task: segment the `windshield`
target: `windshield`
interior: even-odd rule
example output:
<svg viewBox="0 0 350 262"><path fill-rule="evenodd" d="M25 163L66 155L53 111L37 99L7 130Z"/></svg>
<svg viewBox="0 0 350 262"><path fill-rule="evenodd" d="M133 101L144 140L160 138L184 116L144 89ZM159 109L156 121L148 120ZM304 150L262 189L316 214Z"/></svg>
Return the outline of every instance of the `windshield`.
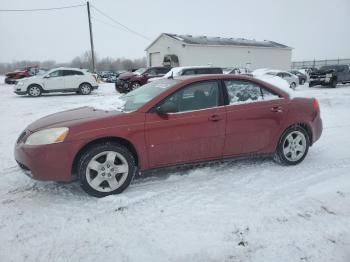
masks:
<svg viewBox="0 0 350 262"><path fill-rule="evenodd" d="M320 71L335 70L335 67L333 66L322 66L320 69Z"/></svg>
<svg viewBox="0 0 350 262"><path fill-rule="evenodd" d="M133 72L134 73L138 75L140 75L144 73L147 69L148 68L139 68L139 69Z"/></svg>
<svg viewBox="0 0 350 262"><path fill-rule="evenodd" d="M124 112L129 112L137 110L156 97L170 88L179 82L181 80L167 79L155 81L134 90L126 95L121 97L122 103L123 104L119 109Z"/></svg>

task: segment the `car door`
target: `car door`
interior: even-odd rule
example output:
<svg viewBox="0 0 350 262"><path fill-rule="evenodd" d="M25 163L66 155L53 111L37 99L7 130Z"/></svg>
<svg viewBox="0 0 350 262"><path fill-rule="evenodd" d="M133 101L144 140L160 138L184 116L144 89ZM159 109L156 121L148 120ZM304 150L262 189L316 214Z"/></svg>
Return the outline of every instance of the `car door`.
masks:
<svg viewBox="0 0 350 262"><path fill-rule="evenodd" d="M63 70L63 76L65 84L65 89L78 89L80 84L81 84L82 80L81 80L83 73L79 71L75 70Z"/></svg>
<svg viewBox="0 0 350 262"><path fill-rule="evenodd" d="M146 138L146 143L149 159L149 163L151 168L210 159L221 158L225 135L226 115L223 103L222 89L219 81L204 81L191 84L182 88L165 99L162 103L170 102L175 104L178 109L178 113L172 113L162 116L155 112L150 112L146 114L145 130Z"/></svg>
<svg viewBox="0 0 350 262"><path fill-rule="evenodd" d="M55 70L44 77L44 89L47 90L58 90L63 89L65 88L65 84L63 74L63 70Z"/></svg>
<svg viewBox="0 0 350 262"><path fill-rule="evenodd" d="M227 89L228 98L226 130L226 138L223 153L224 157L233 156L242 154L261 153L269 153L280 131L281 125L288 111L287 101L270 90L251 81L247 80L226 80L224 82Z"/></svg>

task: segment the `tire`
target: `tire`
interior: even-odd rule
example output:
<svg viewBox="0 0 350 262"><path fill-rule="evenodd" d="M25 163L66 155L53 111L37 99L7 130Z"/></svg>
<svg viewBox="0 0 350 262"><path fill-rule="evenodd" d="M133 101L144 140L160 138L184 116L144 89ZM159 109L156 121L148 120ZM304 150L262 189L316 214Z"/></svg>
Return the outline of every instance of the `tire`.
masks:
<svg viewBox="0 0 350 262"><path fill-rule="evenodd" d="M314 85L310 83L309 84L309 88L313 87Z"/></svg>
<svg viewBox="0 0 350 262"><path fill-rule="evenodd" d="M295 90L296 86L296 84L297 83L293 82L290 84L290 88L294 90Z"/></svg>
<svg viewBox="0 0 350 262"><path fill-rule="evenodd" d="M42 95L42 87L40 85L32 84L34 85L31 85L27 88L27 92L29 96L34 97L38 97Z"/></svg>
<svg viewBox="0 0 350 262"><path fill-rule="evenodd" d="M82 83L79 87L79 93L83 95L88 95L90 94L92 90L92 86L88 83Z"/></svg>
<svg viewBox="0 0 350 262"><path fill-rule="evenodd" d="M292 126L285 131L281 137L274 156L274 160L279 163L283 165L296 165L303 161L307 154L309 149L310 143L310 139L305 129L299 126Z"/></svg>
<svg viewBox="0 0 350 262"><path fill-rule="evenodd" d="M300 84L300 85L304 85L305 84L305 80L303 79L301 79Z"/></svg>
<svg viewBox="0 0 350 262"><path fill-rule="evenodd" d="M138 82L132 82L131 85L131 89L133 90L138 88L142 85Z"/></svg>
<svg viewBox="0 0 350 262"><path fill-rule="evenodd" d="M335 88L336 88L337 84L337 79L333 79L333 80L330 85L330 87Z"/></svg>
<svg viewBox="0 0 350 262"><path fill-rule="evenodd" d="M83 190L90 195L96 197L104 197L110 195L122 193L130 184L137 169L134 157L127 148L117 143L111 142L105 142L99 144L93 145L83 152L78 162L78 176Z"/></svg>

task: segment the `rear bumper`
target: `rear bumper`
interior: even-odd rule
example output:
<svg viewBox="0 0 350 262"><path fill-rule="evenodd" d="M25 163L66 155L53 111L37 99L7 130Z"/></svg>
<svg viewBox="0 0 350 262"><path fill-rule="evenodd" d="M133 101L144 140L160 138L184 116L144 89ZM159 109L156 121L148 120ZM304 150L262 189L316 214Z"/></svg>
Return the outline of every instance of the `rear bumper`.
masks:
<svg viewBox="0 0 350 262"><path fill-rule="evenodd" d="M92 86L93 90L97 90L99 87L97 84L96 86Z"/></svg>
<svg viewBox="0 0 350 262"><path fill-rule="evenodd" d="M316 142L321 136L323 129L323 125L321 117L320 119L320 114L318 114L315 118L313 122L312 123L312 144Z"/></svg>

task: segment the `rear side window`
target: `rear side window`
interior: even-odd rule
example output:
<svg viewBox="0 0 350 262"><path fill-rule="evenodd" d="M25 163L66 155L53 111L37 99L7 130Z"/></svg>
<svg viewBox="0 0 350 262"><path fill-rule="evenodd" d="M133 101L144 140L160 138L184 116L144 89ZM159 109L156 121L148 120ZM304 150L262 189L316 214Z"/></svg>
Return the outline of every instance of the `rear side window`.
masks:
<svg viewBox="0 0 350 262"><path fill-rule="evenodd" d="M78 75L82 75L84 74L80 71L72 70L64 70L63 72L63 76L67 76Z"/></svg>
<svg viewBox="0 0 350 262"><path fill-rule="evenodd" d="M225 83L227 89L229 102L230 105L256 102L260 101L278 99L279 96L264 88L252 82L247 81L235 80L226 80Z"/></svg>

